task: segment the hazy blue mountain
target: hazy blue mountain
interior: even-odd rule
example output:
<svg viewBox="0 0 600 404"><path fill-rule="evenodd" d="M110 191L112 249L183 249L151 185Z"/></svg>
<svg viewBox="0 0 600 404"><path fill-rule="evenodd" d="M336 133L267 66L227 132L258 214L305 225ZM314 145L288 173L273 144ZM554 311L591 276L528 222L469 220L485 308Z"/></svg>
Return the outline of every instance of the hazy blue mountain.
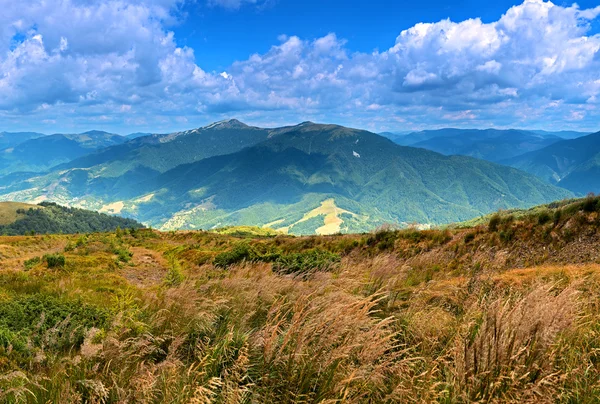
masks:
<svg viewBox="0 0 600 404"><path fill-rule="evenodd" d="M146 136L151 136L152 134L153 133L138 132L134 132L136 133L132 133L125 136L128 139L133 139Z"/></svg>
<svg viewBox="0 0 600 404"><path fill-rule="evenodd" d="M419 132L406 136L405 141L409 141L411 146L423 148L447 155L464 155L495 162L504 160L532 151L540 149L561 140L561 138L551 135L544 136L527 131L517 130L498 130L494 129L478 130L445 129L441 130Z"/></svg>
<svg viewBox="0 0 600 404"><path fill-rule="evenodd" d="M13 147L0 151L0 174L7 174L19 171L41 172L62 163L67 162L102 148L125 142L125 137L100 131L90 131L80 134L57 134L33 138L20 143Z"/></svg>
<svg viewBox="0 0 600 404"><path fill-rule="evenodd" d="M393 141L398 144L401 144L404 137L413 132L407 131L400 131L396 132L383 132L378 134L389 139Z"/></svg>
<svg viewBox="0 0 600 404"><path fill-rule="evenodd" d="M551 131L535 130L530 131L543 136L549 137L554 136L564 139L575 139L580 137L585 136L590 134L590 132L568 131Z"/></svg>
<svg viewBox="0 0 600 404"><path fill-rule="evenodd" d="M0 150L13 147L28 140L29 140L45 136L44 134L33 132L0 132Z"/></svg>
<svg viewBox="0 0 600 404"><path fill-rule="evenodd" d="M562 139L551 134L545 135L522 130L472 129L466 129L444 128L446 129L420 131L392 138L395 143L406 146L420 147L447 155L461 155L474 157L494 162L498 162L531 151L539 149Z"/></svg>
<svg viewBox="0 0 600 404"><path fill-rule="evenodd" d="M558 142L545 148L502 162L531 173L546 181L568 189L581 195L590 192L600 193L600 132L577 138Z"/></svg>
<svg viewBox="0 0 600 404"><path fill-rule="evenodd" d="M228 225L265 225L293 233L349 231L365 231L387 222L433 224L464 220L502 208L524 207L572 196L570 192L545 183L533 176L512 168L468 157L446 156L419 148L398 146L386 138L369 132L332 125L323 125L306 122L296 126L271 129L252 128L237 121L226 121L188 132L139 138L69 163L100 161L98 165L61 168L43 176L23 181L16 180L0 190L2 199L27 201L40 198L135 218L161 228L205 228ZM103 173L113 165L130 167L121 175L111 176ZM180 153L162 154L168 161L155 161L151 158L167 151L179 149ZM194 160L190 144L205 151ZM252 140L253 144L242 148L239 139ZM234 146L238 151L226 154Z"/></svg>

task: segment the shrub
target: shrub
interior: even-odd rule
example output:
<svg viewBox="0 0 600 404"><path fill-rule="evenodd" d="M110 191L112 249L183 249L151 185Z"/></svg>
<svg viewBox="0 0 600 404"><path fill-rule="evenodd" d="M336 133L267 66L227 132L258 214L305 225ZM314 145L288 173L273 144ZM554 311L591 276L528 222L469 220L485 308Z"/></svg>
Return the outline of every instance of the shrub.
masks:
<svg viewBox="0 0 600 404"><path fill-rule="evenodd" d="M83 341L87 329L94 327L104 327L108 322L109 315L106 311L84 304L79 301L70 301L46 295L37 294L18 296L11 300L0 302L0 341L0 345L12 344L14 348L22 340L29 340L33 346L43 346L48 350L60 351L79 346Z"/></svg>
<svg viewBox="0 0 600 404"><path fill-rule="evenodd" d="M165 285L169 287L172 287L180 285L183 282L184 278L179 262L175 259L171 259L171 264L164 281Z"/></svg>
<svg viewBox="0 0 600 404"><path fill-rule="evenodd" d="M475 234L471 232L469 233L467 233L464 237L464 243L467 244L471 242L475 239Z"/></svg>
<svg viewBox="0 0 600 404"><path fill-rule="evenodd" d="M515 233L516 232L512 229L508 229L505 231L501 231L499 234L500 239L503 243L507 243L513 240Z"/></svg>
<svg viewBox="0 0 600 404"><path fill-rule="evenodd" d="M232 265L237 264L243 262L250 262L259 260L259 255L252 246L247 243L241 242L243 243L236 244L232 250L221 253L216 256L213 263L216 267L226 268Z"/></svg>
<svg viewBox="0 0 600 404"><path fill-rule="evenodd" d="M114 247L113 249L113 253L117 255L119 261L126 263L130 261L133 255L133 253L126 248L124 247Z"/></svg>
<svg viewBox="0 0 600 404"><path fill-rule="evenodd" d="M321 271L330 271L340 260L340 256L325 250L319 249L315 249L304 252L281 255L275 262L273 267L274 271L280 274L286 274L307 275L314 272Z"/></svg>
<svg viewBox="0 0 600 404"><path fill-rule="evenodd" d="M562 215L562 211L561 209L557 209L554 213L553 219L554 225L558 225L561 219Z"/></svg>
<svg viewBox="0 0 600 404"><path fill-rule="evenodd" d="M586 212L593 212L597 210L598 206L598 198L595 197L593 193L587 196L584 200L582 205L582 209Z"/></svg>
<svg viewBox="0 0 600 404"><path fill-rule="evenodd" d="M54 253L56 254L47 254L43 256L43 260L47 263L48 268L63 268L65 265L66 260L65 259L64 255L59 253Z"/></svg>
<svg viewBox="0 0 600 404"><path fill-rule="evenodd" d="M544 210L538 214L538 224L543 225L550 221L551 219L550 213L546 210Z"/></svg>
<svg viewBox="0 0 600 404"><path fill-rule="evenodd" d="M40 263L41 261L40 257L35 257L25 261L24 264L26 270L30 270L31 269Z"/></svg>
<svg viewBox="0 0 600 404"><path fill-rule="evenodd" d="M490 232L496 232L498 229L498 225L500 224L501 218L499 214L495 214L490 218L488 226Z"/></svg>

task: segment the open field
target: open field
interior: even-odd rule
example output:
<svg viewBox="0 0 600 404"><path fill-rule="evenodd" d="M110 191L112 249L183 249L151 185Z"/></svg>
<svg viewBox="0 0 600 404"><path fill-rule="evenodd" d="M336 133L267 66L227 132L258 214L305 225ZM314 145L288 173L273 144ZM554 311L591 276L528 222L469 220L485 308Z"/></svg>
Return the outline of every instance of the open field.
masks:
<svg viewBox="0 0 600 404"><path fill-rule="evenodd" d="M462 229L381 231L362 235L293 237L248 229L219 233L201 232L159 232L151 230L118 230L112 233L0 237L0 402L65 403L229 403L496 402L595 403L600 395L600 202L594 197L516 217L500 214L480 226Z"/></svg>

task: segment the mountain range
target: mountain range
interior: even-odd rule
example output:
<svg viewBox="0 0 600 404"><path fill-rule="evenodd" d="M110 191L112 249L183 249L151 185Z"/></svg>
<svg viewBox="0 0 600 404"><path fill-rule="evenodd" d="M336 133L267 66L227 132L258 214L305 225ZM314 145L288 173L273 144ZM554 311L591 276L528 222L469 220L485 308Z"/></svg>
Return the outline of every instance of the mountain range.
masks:
<svg viewBox="0 0 600 404"><path fill-rule="evenodd" d="M503 163L531 173L548 182L557 185L581 195L591 192L600 193L600 132L573 139L560 141L542 149L503 161Z"/></svg>
<svg viewBox="0 0 600 404"><path fill-rule="evenodd" d="M28 134L23 137L24 141L16 144L17 133L9 137L14 140L10 146L0 150L0 174L4 174L16 172L42 172L62 163L68 162L97 150L113 145L124 143L126 138L118 135L100 131L91 131L79 134L56 134L52 135Z"/></svg>
<svg viewBox="0 0 600 404"><path fill-rule="evenodd" d="M284 232L299 234L367 231L385 223L432 225L464 220L503 208L524 207L573 196L570 192L543 182L534 176L512 168L464 156L447 156L420 148L400 146L379 135L362 130L308 122L283 128L259 128L246 125L236 120L227 120L189 131L160 135L143 136L103 148L55 167L42 174L12 174L0 178L0 199L38 202L48 200L68 205L128 216L163 229L202 229L240 224L272 227Z"/></svg>
<svg viewBox="0 0 600 404"><path fill-rule="evenodd" d="M8 148L13 147L28 140L37 138L45 136L44 134L32 132L0 132L0 150Z"/></svg>
<svg viewBox="0 0 600 404"><path fill-rule="evenodd" d="M510 129L506 130L488 129L460 129L446 128L448 129L430 130L410 133L405 135L393 135L389 137L396 143L402 145L423 148L447 155L464 155L495 162L499 162L516 157L525 153L538 150L567 138L587 135L586 133L574 132L555 132L531 131Z"/></svg>

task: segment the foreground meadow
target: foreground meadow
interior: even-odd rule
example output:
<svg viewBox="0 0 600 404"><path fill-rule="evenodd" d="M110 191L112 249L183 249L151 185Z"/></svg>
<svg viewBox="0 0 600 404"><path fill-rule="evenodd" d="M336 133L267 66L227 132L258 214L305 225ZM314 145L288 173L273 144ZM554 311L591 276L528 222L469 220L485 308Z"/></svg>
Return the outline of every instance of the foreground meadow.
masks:
<svg viewBox="0 0 600 404"><path fill-rule="evenodd" d="M587 403L600 402L600 202L595 197L522 212L499 214L468 227L439 230L385 230L363 235L296 237L280 236L243 229L220 233L198 232L162 233L150 230L118 230L113 233L0 237L0 403L399 403L534 402Z"/></svg>

